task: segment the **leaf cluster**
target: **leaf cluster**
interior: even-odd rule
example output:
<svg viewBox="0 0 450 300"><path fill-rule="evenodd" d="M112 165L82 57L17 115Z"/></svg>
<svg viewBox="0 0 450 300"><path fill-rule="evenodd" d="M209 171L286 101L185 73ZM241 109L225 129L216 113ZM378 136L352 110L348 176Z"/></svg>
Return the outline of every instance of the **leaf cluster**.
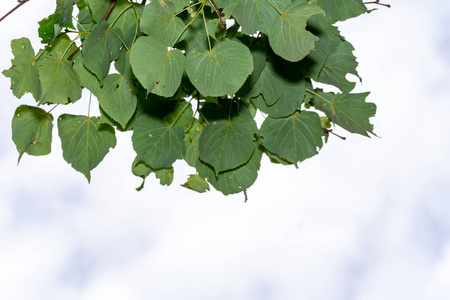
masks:
<svg viewBox="0 0 450 300"><path fill-rule="evenodd" d="M356 17L368 11L360 0L154 0L145 5L130 0L57 0L55 13L40 21L38 32L45 46L36 53L28 38L12 40L12 67L2 73L11 79L11 90L18 99L30 92L37 102L37 107L22 105L17 108L12 121L13 139L21 158L24 153L31 155L50 154L54 119L51 113L56 106L72 104L80 99L84 88L99 100L100 116L60 114L57 123L64 159L76 170L84 174L89 181L92 171L116 144L116 131L132 131L132 143L137 157L132 163L132 173L144 179L153 172L163 185L171 185L174 173L173 164L180 158L196 170L183 186L198 192L206 192L212 186L226 195L246 191L256 180L263 155L267 155L274 164L295 165L317 154L327 139L331 122L350 132L367 136L374 131L368 119L375 115L376 105L365 101L369 93L351 93L356 84L347 79L347 74L358 75L352 46L340 33L334 22ZM331 85L339 89L338 93L325 92L313 86L317 83ZM255 119L259 114L265 117L259 127ZM49 111L40 106L53 106Z"/></svg>

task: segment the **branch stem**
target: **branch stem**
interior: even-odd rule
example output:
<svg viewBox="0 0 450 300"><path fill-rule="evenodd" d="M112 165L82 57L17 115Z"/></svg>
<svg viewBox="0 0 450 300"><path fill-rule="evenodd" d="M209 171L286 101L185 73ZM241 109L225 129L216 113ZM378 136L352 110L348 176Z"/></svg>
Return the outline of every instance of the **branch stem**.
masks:
<svg viewBox="0 0 450 300"><path fill-rule="evenodd" d="M0 18L0 22L2 21L11 14L17 9L24 4L30 1L31 0L18 0L19 4L18 4L11 10L2 17Z"/></svg>
<svg viewBox="0 0 450 300"><path fill-rule="evenodd" d="M377 1L368 2L364 2L364 4L376 4L384 6L389 8L391 7L390 4L385 4L378 2L381 0L375 0Z"/></svg>

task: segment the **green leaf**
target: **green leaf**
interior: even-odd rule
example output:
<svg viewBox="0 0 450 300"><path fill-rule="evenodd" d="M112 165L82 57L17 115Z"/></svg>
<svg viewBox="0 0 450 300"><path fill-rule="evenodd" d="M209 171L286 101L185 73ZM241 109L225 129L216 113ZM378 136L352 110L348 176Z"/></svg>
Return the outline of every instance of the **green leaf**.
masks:
<svg viewBox="0 0 450 300"><path fill-rule="evenodd" d="M257 146L251 157L245 164L240 166L237 168L219 173L217 176L211 167L199 160L196 167L200 176L207 179L210 184L216 189L220 191L225 195L233 194L246 191L256 180L260 166L262 155L262 150Z"/></svg>
<svg viewBox="0 0 450 300"><path fill-rule="evenodd" d="M101 85L103 85L103 79L108 75L111 61L112 61L118 58L120 48L122 44L121 40L116 36L122 34L119 32L113 32L109 27L109 22L103 21L93 27L91 32L87 36L83 44L83 62L87 69L93 73L99 80Z"/></svg>
<svg viewBox="0 0 450 300"><path fill-rule="evenodd" d="M171 127L168 122L146 114L143 114L137 118L135 123L132 137L133 147L137 154L140 160L142 160L152 168L155 169L171 167L176 160L184 157L185 151L185 143L183 139L184 133L184 129L180 127Z"/></svg>
<svg viewBox="0 0 450 300"><path fill-rule="evenodd" d="M320 73L317 79L320 82L333 85L339 88L343 93L349 93L355 87L355 83L347 80L346 77L347 74L351 74L355 75L359 77L356 68L358 64L355 56L351 53L354 49L352 45L346 41L341 41L338 47L332 54L328 56Z"/></svg>
<svg viewBox="0 0 450 300"><path fill-rule="evenodd" d="M80 55L76 60L73 66L74 70L76 71L80 79L81 86L85 87L95 96L99 95L98 94L98 90L101 88L100 83L96 76L87 69L84 65L82 56Z"/></svg>
<svg viewBox="0 0 450 300"><path fill-rule="evenodd" d="M324 112L331 121L350 132L360 134L365 136L369 136L368 133L373 133L373 126L368 119L375 115L376 109L376 104L364 102L369 93L342 94L326 93L319 90L312 93L314 96L313 101L315 108Z"/></svg>
<svg viewBox="0 0 450 300"><path fill-rule="evenodd" d="M130 82L124 77L118 74L109 74L104 80L104 84L102 88L98 90L98 99L100 104L103 109L109 116L120 124L124 129L136 110L137 103L136 90L132 83Z"/></svg>
<svg viewBox="0 0 450 300"><path fill-rule="evenodd" d="M40 108L25 105L21 105L16 110L12 122L12 138L16 146L19 153L19 161L24 153L37 156L49 154L51 152L52 130L53 126L52 122L53 120L53 116Z"/></svg>
<svg viewBox="0 0 450 300"><path fill-rule="evenodd" d="M207 183L205 179L204 179L200 176L196 174L192 174L194 175L190 175L186 183L185 182L182 186L197 192L202 193L203 193L210 190L209 184Z"/></svg>
<svg viewBox="0 0 450 300"><path fill-rule="evenodd" d="M79 2L75 0L57 0L57 6L55 11L56 12L54 13L59 15L58 25L59 24L63 27L68 27L74 29L75 29L72 22L72 16L74 3Z"/></svg>
<svg viewBox="0 0 450 300"><path fill-rule="evenodd" d="M145 181L148 176L152 171L152 170L144 161L140 161L138 157L136 157L133 162L132 167L132 173L136 176L141 177L143 180L141 184L138 188L136 188L137 191L141 191L144 187L145 183Z"/></svg>
<svg viewBox="0 0 450 300"><path fill-rule="evenodd" d="M199 91L203 96L216 96L231 95L235 94L242 85L253 70L253 58L248 48L239 42L227 40L219 43L210 51L199 51L194 49L187 55L186 62L186 71L191 82Z"/></svg>
<svg viewBox="0 0 450 300"><path fill-rule="evenodd" d="M198 160L199 154L199 143L200 137L203 131L204 127L197 119L194 119L193 123L189 131L185 136L184 138L186 142L186 151L185 156L184 158L188 165L195 167Z"/></svg>
<svg viewBox="0 0 450 300"><path fill-rule="evenodd" d="M209 50L208 45L208 38L206 34L206 28L204 22L202 18L198 17L194 21L186 30L186 34L183 41L186 45L186 49L187 53L195 49L199 51L205 51Z"/></svg>
<svg viewBox="0 0 450 300"><path fill-rule="evenodd" d="M255 97L259 95L262 95L267 105L270 106L274 104L279 98L282 94L283 90L282 91L283 83L285 80L275 69L271 62L267 61L265 66L260 75L258 79L249 93L251 97Z"/></svg>
<svg viewBox="0 0 450 300"><path fill-rule="evenodd" d="M61 140L64 159L76 170L85 175L89 182L91 178L90 171L94 169L103 159L109 151L109 149L116 147L116 140L114 128L108 125L98 125L99 118L64 114L59 117L58 122L58 129Z"/></svg>
<svg viewBox="0 0 450 300"><path fill-rule="evenodd" d="M42 103L65 104L76 101L81 98L82 90L79 75L68 62L62 59L49 55L48 55L41 58L38 62L38 70L42 86L42 95L39 102Z"/></svg>
<svg viewBox="0 0 450 300"><path fill-rule="evenodd" d="M47 44L51 44L56 37L60 32L62 28L60 27L58 23L60 18L60 14L53 14L43 19L42 21L38 22L39 26L38 32L39 36L42 40L41 42Z"/></svg>
<svg viewBox="0 0 450 300"><path fill-rule="evenodd" d="M300 111L286 118L276 118L267 117L261 126L260 133L264 147L281 158L293 163L302 161L317 154L322 145L322 129L319 116L315 112L305 111Z"/></svg>
<svg viewBox="0 0 450 300"><path fill-rule="evenodd" d="M165 1L168 7L164 8L157 1L153 1L149 4L145 6L141 21L141 31L159 41L163 45L167 47L172 45L180 34L182 34L185 24L179 17L175 16L178 10L174 3L180 0L175 0L175 2ZM179 40L182 40L182 36Z"/></svg>
<svg viewBox="0 0 450 300"><path fill-rule="evenodd" d="M90 10L92 14L92 17L95 23L100 23L100 22L104 17L106 15L114 0L88 0Z"/></svg>
<svg viewBox="0 0 450 300"><path fill-rule="evenodd" d="M174 174L174 170L173 167L169 167L171 168L163 168L154 170L155 176L160 180L160 184L164 186L169 186L173 181Z"/></svg>
<svg viewBox="0 0 450 300"><path fill-rule="evenodd" d="M135 176L142 177L143 181L140 187L136 188L137 192L144 188L145 181L149 174L154 173L156 178L160 180L160 184L169 186L173 181L174 171L173 167L167 168L158 169L154 169L149 166L143 161L136 157L132 165L132 172Z"/></svg>
<svg viewBox="0 0 450 300"><path fill-rule="evenodd" d="M244 84L237 93L240 98L248 102L252 96L249 93L249 92L259 78L262 72L265 67L267 58L267 49L262 43L258 43L253 45L250 49L253 58L253 62L254 68L252 72L247 79Z"/></svg>
<svg viewBox="0 0 450 300"><path fill-rule="evenodd" d="M317 80L320 73L328 56L334 52L343 38L340 35L339 31L328 17L324 15L315 15L308 19L307 26L307 30L309 31L320 39L315 44L314 50L309 53L304 59L299 62L299 66L303 71L304 76Z"/></svg>
<svg viewBox="0 0 450 300"><path fill-rule="evenodd" d="M180 86L185 64L185 58L183 53L178 49L169 50L153 38L148 36L139 38L134 45L131 51L130 60L135 75L144 88L148 91L161 96L168 97L172 97Z"/></svg>
<svg viewBox="0 0 450 300"><path fill-rule="evenodd" d="M350 18L356 17L368 11L367 10L362 0L318 0L318 4L325 12L328 17L335 20L342 21L346 20Z"/></svg>
<svg viewBox="0 0 450 300"><path fill-rule="evenodd" d="M135 35L139 32L139 23L138 16L140 17L142 14L145 6L138 3L130 2L127 0L117 0L114 8L107 19L107 21L111 23L115 21L115 22L112 26L112 30L116 32L121 32L123 36L123 40L128 47L132 47L131 46L134 40Z"/></svg>
<svg viewBox="0 0 450 300"><path fill-rule="evenodd" d="M202 161L212 166L215 170L216 174L222 171L233 169L247 162L251 156L255 148L254 141L254 134L258 132L257 126L254 120L251 116L242 114L235 117L229 120L220 120L210 123L202 132L199 142L199 156Z"/></svg>
<svg viewBox="0 0 450 300"><path fill-rule="evenodd" d="M259 31L266 34L270 31L271 25L274 20L280 15L275 8L266 0L240 0L238 5L234 11L233 16L242 27L242 31L247 34L253 34ZM291 3L291 0L273 0L269 1L272 2L278 10L282 10Z"/></svg>
<svg viewBox="0 0 450 300"><path fill-rule="evenodd" d="M115 67L118 72L126 78L129 79L135 79L131 64L130 59L131 52L124 48L121 51L118 58L115 62Z"/></svg>
<svg viewBox="0 0 450 300"><path fill-rule="evenodd" d="M12 66L10 69L2 71L4 76L11 78L11 88L14 95L15 96L20 99L25 93L30 92L37 101L40 100L42 91L37 66L35 62L35 53L28 38L22 38L20 39L16 39L11 41L12 52L15 57L11 60Z"/></svg>
<svg viewBox="0 0 450 300"><path fill-rule="evenodd" d="M283 82L281 86L282 90L281 96L278 99L273 105L268 105L262 96L257 97L252 100L255 106L263 112L274 118L277 118L289 116L301 107L305 94L305 83L304 78L296 81L291 81L287 80Z"/></svg>
<svg viewBox="0 0 450 300"><path fill-rule="evenodd" d="M78 49L75 43L71 40L67 34L61 34L52 42L51 47L46 47L46 51L43 55L43 57L50 55L54 56L58 58L61 58L69 63L68 58ZM77 55L81 54L77 51ZM76 55L73 56L76 57Z"/></svg>
<svg viewBox="0 0 450 300"><path fill-rule="evenodd" d="M305 29L306 27L307 21L311 16L323 13L323 10L319 7L305 1L296 1L287 7L282 14L278 16L276 20L271 27L268 34L269 38L269 42L274 52L285 59L293 62L298 61L305 57L314 47L315 42L320 40L310 32Z"/></svg>

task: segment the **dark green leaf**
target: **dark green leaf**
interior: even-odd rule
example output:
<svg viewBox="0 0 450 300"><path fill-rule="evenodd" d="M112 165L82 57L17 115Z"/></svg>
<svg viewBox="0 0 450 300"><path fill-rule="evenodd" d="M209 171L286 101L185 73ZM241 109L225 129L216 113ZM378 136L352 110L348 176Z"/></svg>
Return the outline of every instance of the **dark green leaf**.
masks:
<svg viewBox="0 0 450 300"><path fill-rule="evenodd" d="M356 69L358 64L355 57L352 53L354 49L352 45L345 41L341 41L338 47L332 54L328 56L320 73L317 79L320 82L330 84L338 87L341 91L345 93L349 93L355 87L355 83L347 80L346 77L347 74L352 74L358 76Z"/></svg>
<svg viewBox="0 0 450 300"><path fill-rule="evenodd" d="M48 55L51 55L58 58L61 58L69 63L68 59L77 49L77 47L75 43L71 40L67 34L61 34L55 39L51 45L51 47L46 47L46 53L42 56L44 57Z"/></svg>
<svg viewBox="0 0 450 300"><path fill-rule="evenodd" d="M74 29L75 29L72 22L72 15L74 3L79 2L75 0L57 0L57 6L54 14L58 14L59 16L58 24L60 24L62 28L63 27L68 27Z"/></svg>
<svg viewBox="0 0 450 300"><path fill-rule="evenodd" d="M121 32L113 32L109 27L109 23L105 21L93 26L91 33L88 34L83 44L83 62L87 69L93 73L99 80L102 86L103 82L103 79L108 75L111 61L117 59L122 42L117 35L121 36Z"/></svg>
<svg viewBox="0 0 450 300"><path fill-rule="evenodd" d="M294 113L294 114L286 118L280 118L276 119L270 117L266 118L261 127L260 133L264 147L281 158L293 163L302 161L317 154L322 145L322 129L319 116L314 112L304 111Z"/></svg>
<svg viewBox="0 0 450 300"><path fill-rule="evenodd" d="M196 167L200 176L207 179L210 184L214 186L214 188L220 191L225 195L227 195L246 191L255 181L257 177L262 155L262 150L257 146L251 157L245 164L240 166L237 168L219 173L217 176L211 167L199 160Z"/></svg>
<svg viewBox="0 0 450 300"><path fill-rule="evenodd" d="M184 158L185 160L190 166L195 167L199 156L199 140L204 128L204 126L196 119L194 119L193 124L190 129L188 133L186 134L184 138L186 142L186 153Z"/></svg>
<svg viewBox="0 0 450 300"><path fill-rule="evenodd" d="M183 139L184 133L184 129L180 127L171 127L169 123L160 119L149 115L143 114L136 119L132 138L134 150L135 150L140 160L143 160L147 164L154 169L165 168L169 168L176 160L184 157L185 151L185 143Z"/></svg>
<svg viewBox="0 0 450 300"><path fill-rule="evenodd" d="M85 87L95 96L99 95L98 94L98 90L101 88L100 83L96 76L87 69L84 65L82 56L79 56L75 62L73 67L74 69L77 73L80 79L81 86Z"/></svg>
<svg viewBox="0 0 450 300"><path fill-rule="evenodd" d="M153 1L146 5L141 20L141 31L159 41L163 45L167 47L173 45L178 37L182 34L185 25L181 19L174 14L178 12L178 10L175 4L173 4L180 0L175 0L175 2L165 1L167 7L162 7L158 1Z"/></svg>
<svg viewBox="0 0 450 300"><path fill-rule="evenodd" d="M142 15L144 8L144 6L138 3L130 2L127 0L117 0L114 8L111 13L107 19L107 21L111 23L115 21L115 22L112 26L113 31L122 33L125 44L129 47L132 45L135 35L139 33L139 25L138 16Z"/></svg>
<svg viewBox="0 0 450 300"><path fill-rule="evenodd" d="M153 38L148 36L139 38L132 48L130 58L131 63L134 73L144 88L148 91L161 96L168 97L172 97L180 86L185 64L185 58L183 53L179 50L169 50Z"/></svg>
<svg viewBox="0 0 450 300"><path fill-rule="evenodd" d="M41 58L38 62L38 70L42 86L42 96L40 100L40 103L66 104L70 102L74 102L81 98L82 90L79 75L68 62L62 59L49 55Z"/></svg>
<svg viewBox="0 0 450 300"><path fill-rule="evenodd" d="M64 159L76 170L84 174L90 183L91 176L90 171L94 169L103 159L109 151L110 148L114 148L116 144L115 130L109 125L98 125L99 118L64 114L59 117L58 122L58 129L61 140Z"/></svg>
<svg viewBox="0 0 450 300"><path fill-rule="evenodd" d="M62 28L60 27L58 23L60 18L60 14L53 14L48 17L39 22L38 21L39 26L38 33L39 33L39 37L42 39L42 43L47 44L51 44L55 38L60 32Z"/></svg>
<svg viewBox="0 0 450 300"><path fill-rule="evenodd" d="M19 161L25 152L31 155L39 156L40 155L46 155L51 152L52 130L53 126L52 122L53 120L53 116L40 108L22 105L16 109L12 122L12 138L16 146L19 153Z"/></svg>
<svg viewBox="0 0 450 300"><path fill-rule="evenodd" d="M257 97L252 100L256 107L262 111L272 117L276 118L289 116L301 107L305 94L305 83L304 79L296 81L284 81L282 85L282 91L281 95L276 102L272 105L267 105L266 101L261 96Z"/></svg>
<svg viewBox="0 0 450 300"><path fill-rule="evenodd" d="M368 133L373 133L373 126L368 119L375 115L376 109L376 104L364 102L369 93L343 94L325 93L319 90L313 93L314 96L313 101L315 108L323 111L332 122L353 133L357 133L365 136L369 136Z"/></svg>
<svg viewBox="0 0 450 300"><path fill-rule="evenodd" d="M258 130L257 126L254 120L251 116L242 114L235 117L229 120L220 120L210 123L202 132L199 143L199 156L201 160L210 165L215 169L216 173L227 170L233 169L247 162L251 156L255 148L254 141L254 135Z"/></svg>
<svg viewBox="0 0 450 300"><path fill-rule="evenodd" d="M114 1L115 0L88 0L90 10L92 14L92 17L95 22L96 23L100 23L100 21L104 18L108 11Z"/></svg>
<svg viewBox="0 0 450 300"><path fill-rule="evenodd" d="M259 95L262 95L267 105L270 106L274 104L279 98L282 94L283 90L283 84L285 80L280 74L276 71L271 62L267 61L265 66L260 75L258 79L252 88L249 92L250 97L255 97Z"/></svg>
<svg viewBox="0 0 450 300"><path fill-rule="evenodd" d="M216 96L231 95L235 94L242 85L253 70L253 58L248 48L239 42L227 40L219 43L210 51L199 51L194 49L187 55L186 64L186 71L192 83L199 91L203 96Z"/></svg>
<svg viewBox="0 0 450 300"><path fill-rule="evenodd" d="M351 18L356 17L368 11L367 10L362 0L318 0L318 4L322 7L328 17L335 20L342 21Z"/></svg>
<svg viewBox="0 0 450 300"><path fill-rule="evenodd" d="M98 90L98 99L100 104L103 109L109 116L120 124L124 129L136 110L137 102L136 92L135 88L131 82L121 75L117 74L109 74L104 80L104 84L102 88Z"/></svg>
<svg viewBox="0 0 450 300"><path fill-rule="evenodd" d="M305 57L314 47L315 42L320 40L310 32L306 30L307 21L311 16L323 13L323 10L319 7L305 1L295 1L283 11L282 15L279 15L271 27L268 34L270 44L274 52L285 59L293 62L298 61Z"/></svg>
<svg viewBox="0 0 450 300"><path fill-rule="evenodd" d="M234 11L233 16L242 27L242 31L247 34L253 34L259 31L266 34L270 31L271 25L275 19L280 15L275 8L266 0L240 0L238 5ZM270 0L276 6L278 10L282 10L291 3L291 0Z"/></svg>

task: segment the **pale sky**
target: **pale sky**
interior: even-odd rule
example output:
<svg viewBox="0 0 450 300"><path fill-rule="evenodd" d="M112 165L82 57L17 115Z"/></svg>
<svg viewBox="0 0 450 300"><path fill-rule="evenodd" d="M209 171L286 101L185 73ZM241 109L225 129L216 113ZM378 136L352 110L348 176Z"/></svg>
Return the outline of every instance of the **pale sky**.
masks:
<svg viewBox="0 0 450 300"><path fill-rule="evenodd" d="M91 184L63 160L56 127L51 155L43 157L24 156L17 167L18 154L11 139L11 119L18 104L36 104L29 93L19 100L11 94L9 78L0 75L3 106L0 112L0 299L158 299L309 300L450 299L450 174L448 116L450 109L450 28L450 3L446 0L427 2L403 0L383 0L392 5L339 25L342 33L354 46L363 83L356 91L371 91L368 101L376 103L379 108L373 122L377 136L370 139L336 128L336 132L347 137L346 142L332 137L318 155L300 164L298 168L272 165L264 158L257 182L248 192L249 201L245 204L243 195L225 196L215 191L199 194L180 187L192 170L180 161L175 164L175 179L171 187L161 187L151 174L142 192L135 192L141 180L131 174L130 167L135 155L131 145L130 133L118 133L118 144L92 173ZM29 37L36 51L40 46L36 23L54 11L54 0L31 0L0 24L0 70L9 69L12 56L9 43L14 38ZM87 114L87 101L80 100L74 107L57 107L54 116L64 113ZM0 16L16 5L16 0L3 0L0 5Z"/></svg>

